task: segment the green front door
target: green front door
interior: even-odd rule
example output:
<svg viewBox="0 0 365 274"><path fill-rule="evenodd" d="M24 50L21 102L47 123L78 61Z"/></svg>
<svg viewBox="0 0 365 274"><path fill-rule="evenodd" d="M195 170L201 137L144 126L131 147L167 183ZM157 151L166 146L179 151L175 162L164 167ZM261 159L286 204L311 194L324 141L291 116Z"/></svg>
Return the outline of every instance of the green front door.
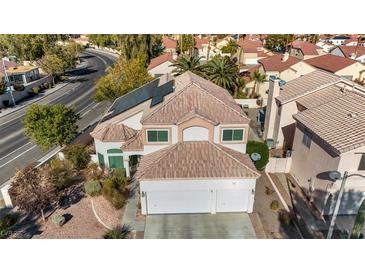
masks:
<svg viewBox="0 0 365 274"><path fill-rule="evenodd" d="M123 161L123 156L108 156L109 164L109 168L124 168Z"/></svg>
<svg viewBox="0 0 365 274"><path fill-rule="evenodd" d="M98 153L98 157L99 165L102 167L104 167L105 164L104 159L104 155L100 153Z"/></svg>

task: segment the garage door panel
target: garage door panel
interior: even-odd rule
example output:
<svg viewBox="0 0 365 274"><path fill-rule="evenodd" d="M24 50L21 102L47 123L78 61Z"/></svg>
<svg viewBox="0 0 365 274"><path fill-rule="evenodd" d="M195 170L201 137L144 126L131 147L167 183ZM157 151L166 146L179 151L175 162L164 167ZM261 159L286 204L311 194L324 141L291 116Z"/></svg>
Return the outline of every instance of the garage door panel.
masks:
<svg viewBox="0 0 365 274"><path fill-rule="evenodd" d="M178 191L149 191L147 194L147 206L148 214L178 213L211 213L211 194L210 190L196 190L192 191L186 190L187 191L182 190Z"/></svg>
<svg viewBox="0 0 365 274"><path fill-rule="evenodd" d="M217 207L216 211L219 212L246 212L248 208L249 189L230 189L228 190L217 190Z"/></svg>

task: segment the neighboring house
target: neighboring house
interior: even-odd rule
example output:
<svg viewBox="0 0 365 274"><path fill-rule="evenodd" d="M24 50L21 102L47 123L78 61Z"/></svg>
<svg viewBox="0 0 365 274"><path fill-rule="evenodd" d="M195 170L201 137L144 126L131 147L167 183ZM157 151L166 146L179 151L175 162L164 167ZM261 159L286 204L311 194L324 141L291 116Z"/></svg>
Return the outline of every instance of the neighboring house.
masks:
<svg viewBox="0 0 365 274"><path fill-rule="evenodd" d="M118 145L122 152L123 162L129 177L129 171L132 160L141 157L137 169L136 178L139 182L142 214L187 213L246 212L252 212L256 180L260 176L249 157L245 153L249 130L249 120L240 107L231 96L228 91L190 72L187 72L174 78L170 75L165 75L134 91L116 100L112 106L109 114L104 118L99 126L104 124L123 125L138 131L132 133L133 137L125 141L120 141ZM96 153L100 152L99 146L96 146Z"/></svg>
<svg viewBox="0 0 365 274"><path fill-rule="evenodd" d="M11 84L19 84L26 85L40 78L39 68L38 67L30 66L14 66L10 67L6 70L8 75L9 80Z"/></svg>
<svg viewBox="0 0 365 274"><path fill-rule="evenodd" d="M194 47L198 55L198 56L202 57L203 60L207 60L207 58L210 58L215 55L215 52L212 51L212 48L210 44L210 38L208 37L200 37L196 36L194 37L195 41L195 45ZM208 55L209 53L209 57Z"/></svg>
<svg viewBox="0 0 365 274"><path fill-rule="evenodd" d="M353 83L336 83L326 87L317 87L317 91L295 100L301 111L293 116L296 123L291 166L290 172L320 212L325 215L332 215L341 183L340 181L333 183L328 177L328 171L334 171L354 173L365 175L365 89L358 87L353 88ZM359 177L349 177L346 182L345 191L338 214L356 214L362 201L365 197L365 186L364 179Z"/></svg>
<svg viewBox="0 0 365 274"><path fill-rule="evenodd" d="M321 49L322 47L323 52L328 53L335 47L334 45L323 41L320 41L316 43L316 46L320 47Z"/></svg>
<svg viewBox="0 0 365 274"><path fill-rule="evenodd" d="M170 73L171 73L173 69L172 65L174 60L172 54L170 53L165 53L155 58L151 59L150 63L147 69L151 76L155 77L159 77L165 74Z"/></svg>
<svg viewBox="0 0 365 274"><path fill-rule="evenodd" d="M344 44L346 46L356 46L358 43L358 38L351 38L347 40L346 40Z"/></svg>
<svg viewBox="0 0 365 274"><path fill-rule="evenodd" d="M301 59L284 54L285 55L275 55L259 60L258 62L260 66L259 71L261 74L265 74L267 77L267 81L260 84L257 91L263 98L267 98L269 87L269 78L273 76L282 80L286 81L286 82L299 77L315 70L315 69L304 62Z"/></svg>
<svg viewBox="0 0 365 274"><path fill-rule="evenodd" d="M290 56L296 57L300 59L304 59L304 60L319 56L325 54L324 50L320 47L315 44L309 43L311 42L296 40L298 41L294 41L290 44L290 48L289 52Z"/></svg>
<svg viewBox="0 0 365 274"><path fill-rule="evenodd" d="M239 45L237 52L234 57L236 57L239 63L239 64L248 65L256 65L260 59L268 57L274 54L264 48L262 42L257 36L253 35L248 35L243 38L240 38L237 44Z"/></svg>
<svg viewBox="0 0 365 274"><path fill-rule="evenodd" d="M348 81L336 75L320 70L316 70L314 71L288 82L284 85L280 87L279 84L280 79L270 79L270 85L268 97L267 108L265 119L264 134L263 136L265 140L271 139L273 143L273 146L277 148L292 149L295 127L295 120L293 119L293 115L299 112L298 106L296 101L303 96L307 94L314 93L320 88L326 87L334 84ZM319 102L320 96L319 97L315 102Z"/></svg>
<svg viewBox="0 0 365 274"><path fill-rule="evenodd" d="M344 45L347 40L351 39L351 37L350 36L342 35L337 35L339 36L335 36L329 39L328 38L328 42L329 42L334 45L338 46L340 45Z"/></svg>
<svg viewBox="0 0 365 274"><path fill-rule="evenodd" d="M169 37L165 36L162 39L162 43L164 50L167 53L171 53L174 57L176 54L177 40L175 40Z"/></svg>
<svg viewBox="0 0 365 274"><path fill-rule="evenodd" d="M353 81L356 80L362 82L365 76L365 66L359 62L348 58L337 56L332 54L324 55L306 60L304 61L308 64L318 69L321 69L335 74Z"/></svg>
<svg viewBox="0 0 365 274"><path fill-rule="evenodd" d="M9 68L20 66L16 63L8 60L4 60L3 63L0 59L0 79L1 79L6 76L5 75L4 67L4 65L6 70L11 69Z"/></svg>
<svg viewBox="0 0 365 274"><path fill-rule="evenodd" d="M358 61L362 63L365 63L365 47L359 46L338 46L331 51L331 54L335 55L352 59Z"/></svg>
<svg viewBox="0 0 365 274"><path fill-rule="evenodd" d="M89 46L89 37L86 35L80 35L80 37L76 38L73 39L73 41L85 47Z"/></svg>

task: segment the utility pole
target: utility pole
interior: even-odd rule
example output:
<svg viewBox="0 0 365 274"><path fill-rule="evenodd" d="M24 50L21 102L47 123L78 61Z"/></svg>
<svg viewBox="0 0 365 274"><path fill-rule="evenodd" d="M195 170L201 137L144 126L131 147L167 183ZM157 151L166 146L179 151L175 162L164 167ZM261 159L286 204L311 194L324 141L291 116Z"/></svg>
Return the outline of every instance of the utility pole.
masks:
<svg viewBox="0 0 365 274"><path fill-rule="evenodd" d="M13 106L16 106L15 100L13 94L12 90L12 86L10 86L10 83L6 69L5 62L4 63L4 58L2 58L2 63L4 71L6 84L7 88L9 88L10 93L13 104Z"/></svg>

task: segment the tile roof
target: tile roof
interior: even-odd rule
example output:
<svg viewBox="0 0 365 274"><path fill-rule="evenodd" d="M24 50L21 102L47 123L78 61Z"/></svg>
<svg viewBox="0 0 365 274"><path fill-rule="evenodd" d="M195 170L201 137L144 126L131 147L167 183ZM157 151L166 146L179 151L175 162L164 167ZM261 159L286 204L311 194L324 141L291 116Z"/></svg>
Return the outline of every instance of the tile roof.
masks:
<svg viewBox="0 0 365 274"><path fill-rule="evenodd" d="M258 50L258 48L262 48L263 46L263 45L262 41L255 36L250 35L246 35L244 38L240 38L238 42L237 41L238 46L240 46L245 53L256 53Z"/></svg>
<svg viewBox="0 0 365 274"><path fill-rule="evenodd" d="M308 109L293 116L295 120L302 124L325 142L325 144L329 145L330 149L338 155L365 145L365 94L357 91L353 91L349 90L344 96L314 108Z"/></svg>
<svg viewBox="0 0 365 274"><path fill-rule="evenodd" d="M256 170L248 155L240 153L226 147L206 141L194 141L190 142L180 142L169 147L147 155L143 156L140 162L137 172L137 180L184 179L233 178L258 178L260 175Z"/></svg>
<svg viewBox="0 0 365 274"><path fill-rule="evenodd" d="M320 56L305 60L303 61L310 65L314 67L328 71L334 73L340 70L356 63L357 61L347 58L334 55L330 54Z"/></svg>
<svg viewBox="0 0 365 274"><path fill-rule="evenodd" d="M316 70L312 72L290 81L285 84L280 92L280 95L276 98L281 104L297 99L314 91L324 87L341 81L341 79L339 76L320 70Z"/></svg>
<svg viewBox="0 0 365 274"><path fill-rule="evenodd" d="M317 91L304 96L296 100L296 102L308 109L316 107L329 102L330 101L334 100L346 95L346 92L343 91L343 86L345 85L338 84L334 84Z"/></svg>
<svg viewBox="0 0 365 274"><path fill-rule="evenodd" d="M144 149L144 147L142 138L142 131L138 131L138 133L130 139L125 142L122 146L122 150L125 151L143 151Z"/></svg>
<svg viewBox="0 0 365 274"><path fill-rule="evenodd" d="M213 121L217 121L221 123L237 123L244 124L249 123L249 119L227 90L207 80L188 71L181 75L175 78L175 91L172 96L157 107L149 111L145 111L141 121L142 124L175 124L190 112L193 110L197 110L200 114Z"/></svg>
<svg viewBox="0 0 365 274"><path fill-rule="evenodd" d="M316 45L306 41L302 41L296 40L298 41L294 41L291 43L291 47L296 49L300 49L302 51L303 55L318 55L317 49L319 49L321 48Z"/></svg>
<svg viewBox="0 0 365 274"><path fill-rule="evenodd" d="M352 54L354 54L357 47L357 56L355 57L359 57L365 55L365 47L359 46L339 46L338 48L343 52L344 56L348 58L352 57Z"/></svg>
<svg viewBox="0 0 365 274"><path fill-rule="evenodd" d="M166 37L166 36L162 38L162 43L165 49L176 49L177 43L177 41L168 37Z"/></svg>
<svg viewBox="0 0 365 274"><path fill-rule="evenodd" d="M124 142L128 140L137 134L138 131L127 126L123 124L122 124L100 123L102 124L97 125L95 129L90 133L91 136L96 139L105 142Z"/></svg>
<svg viewBox="0 0 365 274"><path fill-rule="evenodd" d="M4 60L4 63L5 67L7 70L12 67L15 67L20 66L16 63L11 61ZM4 75L4 68L2 63L0 60L0 74L3 75Z"/></svg>
<svg viewBox="0 0 365 274"><path fill-rule="evenodd" d="M173 57L171 53L166 53L152 59L151 60L149 65L147 69L150 70L168 61L172 63L173 59Z"/></svg>
<svg viewBox="0 0 365 274"><path fill-rule="evenodd" d="M259 60L258 61L263 67L265 71L276 71L281 72L286 70L290 68L291 66L296 64L303 60L300 59L295 57L289 56L287 60L283 62L283 55L275 55Z"/></svg>
<svg viewBox="0 0 365 274"><path fill-rule="evenodd" d="M195 48L199 49L203 47L202 46L205 44L208 44L210 39L208 38L204 38L194 37L195 41Z"/></svg>

